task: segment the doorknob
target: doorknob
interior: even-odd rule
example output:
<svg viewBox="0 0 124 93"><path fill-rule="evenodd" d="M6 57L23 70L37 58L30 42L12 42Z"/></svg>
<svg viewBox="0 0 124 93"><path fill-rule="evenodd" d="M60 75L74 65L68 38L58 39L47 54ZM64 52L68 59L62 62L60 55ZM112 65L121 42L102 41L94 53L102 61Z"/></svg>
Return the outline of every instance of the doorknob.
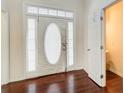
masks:
<svg viewBox="0 0 124 93"><path fill-rule="evenodd" d="M62 43L62 50L65 51L66 51L67 45L66 43Z"/></svg>

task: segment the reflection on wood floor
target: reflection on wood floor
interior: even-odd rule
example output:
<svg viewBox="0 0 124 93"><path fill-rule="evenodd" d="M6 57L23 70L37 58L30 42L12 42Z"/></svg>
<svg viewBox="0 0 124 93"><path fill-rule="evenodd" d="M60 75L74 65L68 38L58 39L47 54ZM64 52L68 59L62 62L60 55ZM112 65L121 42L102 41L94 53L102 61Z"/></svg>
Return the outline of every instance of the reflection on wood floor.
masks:
<svg viewBox="0 0 124 93"><path fill-rule="evenodd" d="M8 85L2 86L2 93L122 93L122 78L118 76L111 72L107 72L107 87L105 88L101 88L99 87L93 82L88 77L87 73L83 70L78 70L80 71L74 71L66 73L64 73L53 75L42 77L30 80L26 80L9 84Z"/></svg>

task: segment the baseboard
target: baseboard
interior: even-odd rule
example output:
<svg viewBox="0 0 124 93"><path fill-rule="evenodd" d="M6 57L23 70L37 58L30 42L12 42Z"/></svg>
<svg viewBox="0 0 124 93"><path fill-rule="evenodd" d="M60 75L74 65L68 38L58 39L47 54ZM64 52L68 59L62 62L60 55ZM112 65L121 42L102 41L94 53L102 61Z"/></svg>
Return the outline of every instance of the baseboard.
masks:
<svg viewBox="0 0 124 93"><path fill-rule="evenodd" d="M7 83L1 83L1 87L2 86L9 84L9 82L5 82Z"/></svg>
<svg viewBox="0 0 124 93"><path fill-rule="evenodd" d="M123 77L123 73L120 72L112 68L109 68L109 72L110 71L120 76L121 77Z"/></svg>
<svg viewBox="0 0 124 93"><path fill-rule="evenodd" d="M36 78L40 78L45 77L50 75L45 75L43 76L38 76L30 78L20 78L16 79L18 78L12 80L8 83L7 84L18 82L29 80L36 79ZM67 72L70 72L82 70L84 69L77 69L68 71ZM51 74L52 75L66 73L64 72L59 73ZM4 85L6 85L5 83Z"/></svg>
<svg viewBox="0 0 124 93"><path fill-rule="evenodd" d="M10 79L10 82L8 83L15 82L21 81L27 79L26 77L25 77L20 77L22 78L18 78Z"/></svg>

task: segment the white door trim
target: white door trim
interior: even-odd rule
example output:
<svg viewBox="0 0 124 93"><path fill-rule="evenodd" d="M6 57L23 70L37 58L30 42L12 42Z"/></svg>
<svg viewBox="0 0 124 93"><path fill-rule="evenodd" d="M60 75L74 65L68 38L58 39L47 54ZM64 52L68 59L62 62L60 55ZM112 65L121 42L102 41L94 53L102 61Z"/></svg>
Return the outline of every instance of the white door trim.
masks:
<svg viewBox="0 0 124 93"><path fill-rule="evenodd" d="M26 23L25 25L26 21L26 20L28 16L34 18L38 20L38 18L42 15L34 15L28 14L30 15L26 14L25 13L26 5L27 4L23 3L23 36L24 46L23 47L24 53L23 58L24 56L24 77L23 75L24 79L30 78L31 77L26 77L27 74L25 64L26 66L26 60L25 53L26 55L25 51L26 47L25 48L26 44L26 40L25 42L26 38ZM77 50L76 46L77 48L76 43L76 14L73 10L73 19L63 18L63 19L68 21L69 22L73 22L73 44L74 48L73 46L74 56L74 64L75 64L77 56L76 58L76 52L77 52L76 48ZM76 69L74 65L73 68L74 69L67 69L67 71L74 70ZM44 17L51 17L49 16L41 16ZM61 9L65 11L67 10L65 9ZM55 17L53 18L57 18L59 17ZM37 6L36 3L35 6ZM53 7L48 7L51 8ZM33 75L36 76L38 75ZM69 11L68 9L67 11Z"/></svg>
<svg viewBox="0 0 124 93"><path fill-rule="evenodd" d="M102 53L101 52L102 58L101 56L102 60L102 72L105 76L104 75L104 79L102 79L102 83L103 87L106 86L106 55L105 48L106 50L105 39L105 16L104 12L105 14L104 10L108 7L122 0L116 0L118 1L114 0L114 1L110 3L111 2L108 3L102 8L101 13L101 19L102 17L101 24L101 45L103 46Z"/></svg>

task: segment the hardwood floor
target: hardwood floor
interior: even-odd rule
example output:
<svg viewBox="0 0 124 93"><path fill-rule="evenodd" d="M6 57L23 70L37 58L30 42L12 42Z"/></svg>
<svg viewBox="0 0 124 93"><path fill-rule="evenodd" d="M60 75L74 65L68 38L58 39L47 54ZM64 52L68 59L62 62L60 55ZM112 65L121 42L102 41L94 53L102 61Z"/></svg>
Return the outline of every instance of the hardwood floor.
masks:
<svg viewBox="0 0 124 93"><path fill-rule="evenodd" d="M122 93L122 78L118 76L111 72L107 72L107 86L106 88L102 88L98 87L95 83L90 80L87 75L83 70L78 70L80 71L76 71L65 73L64 73L53 75L48 76L35 79L30 80L26 80L18 82L7 84L9 85L2 86L2 93Z"/></svg>

